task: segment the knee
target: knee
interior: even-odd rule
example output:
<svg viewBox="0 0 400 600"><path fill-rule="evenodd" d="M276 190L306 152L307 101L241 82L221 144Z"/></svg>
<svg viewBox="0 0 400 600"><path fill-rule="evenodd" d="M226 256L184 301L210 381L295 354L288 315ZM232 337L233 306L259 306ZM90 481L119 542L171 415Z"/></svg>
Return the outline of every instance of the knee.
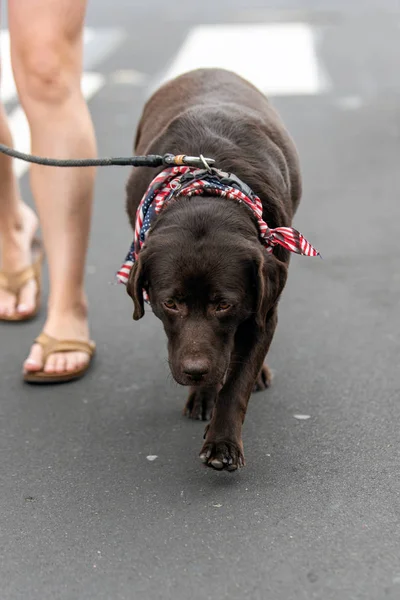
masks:
<svg viewBox="0 0 400 600"><path fill-rule="evenodd" d="M41 39L29 44L19 53L16 62L16 80L21 102L29 111L30 105L39 103L44 105L63 104L80 85L80 78L76 71L71 50L66 43L58 39Z"/></svg>

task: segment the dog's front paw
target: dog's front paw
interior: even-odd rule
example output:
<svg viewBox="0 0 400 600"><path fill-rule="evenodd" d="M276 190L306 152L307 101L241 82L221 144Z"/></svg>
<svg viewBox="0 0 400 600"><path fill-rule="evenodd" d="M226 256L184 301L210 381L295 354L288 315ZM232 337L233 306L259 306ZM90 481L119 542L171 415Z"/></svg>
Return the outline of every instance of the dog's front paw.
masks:
<svg viewBox="0 0 400 600"><path fill-rule="evenodd" d="M272 382L272 374L267 364L263 364L261 369L256 380L256 381L252 392L263 391L269 388Z"/></svg>
<svg viewBox="0 0 400 600"><path fill-rule="evenodd" d="M189 418L206 421L210 420L215 402L216 394L213 390L196 388L191 388L187 402L183 410L183 414Z"/></svg>
<svg viewBox="0 0 400 600"><path fill-rule="evenodd" d="M200 453L200 460L206 465L218 470L224 469L230 471L234 471L244 466L245 462L242 446L229 440L226 440L217 442L206 441Z"/></svg>

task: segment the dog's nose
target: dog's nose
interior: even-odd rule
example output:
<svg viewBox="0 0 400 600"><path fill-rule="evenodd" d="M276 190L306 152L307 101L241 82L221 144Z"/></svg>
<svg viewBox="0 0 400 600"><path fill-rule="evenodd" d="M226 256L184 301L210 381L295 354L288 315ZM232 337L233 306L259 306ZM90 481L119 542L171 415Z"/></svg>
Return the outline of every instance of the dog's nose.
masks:
<svg viewBox="0 0 400 600"><path fill-rule="evenodd" d="M195 359L186 359L183 363L182 368L183 372L187 375L194 381L200 381L204 376L208 374L210 367L209 361L205 358L197 358Z"/></svg>

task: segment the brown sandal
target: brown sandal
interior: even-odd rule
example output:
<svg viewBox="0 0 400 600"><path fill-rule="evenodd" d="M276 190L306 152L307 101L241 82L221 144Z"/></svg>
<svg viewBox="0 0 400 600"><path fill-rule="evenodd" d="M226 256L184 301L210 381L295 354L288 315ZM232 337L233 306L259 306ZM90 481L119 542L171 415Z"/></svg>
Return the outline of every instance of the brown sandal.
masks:
<svg viewBox="0 0 400 600"><path fill-rule="evenodd" d="M89 362L84 366L74 370L54 373L46 372L44 370L28 372L24 372L23 378L25 382L32 383L58 383L67 382L81 377L86 373L90 366L91 360L95 353L96 345L92 340L88 342L76 340L58 340L42 332L34 342L38 344L43 348L43 362L45 363L50 354L61 352L83 352L89 355Z"/></svg>
<svg viewBox="0 0 400 600"><path fill-rule="evenodd" d="M43 260L43 251L40 241L35 239L32 245L32 264L29 266L17 272L11 273L0 271L0 288L9 292L15 295L17 299L17 306L20 292L24 285L31 280L35 281L37 285L37 290L36 294L35 307L33 311L27 314L15 312L10 315L0 315L0 321L26 321L34 318L38 313L40 308L41 288L41 268Z"/></svg>

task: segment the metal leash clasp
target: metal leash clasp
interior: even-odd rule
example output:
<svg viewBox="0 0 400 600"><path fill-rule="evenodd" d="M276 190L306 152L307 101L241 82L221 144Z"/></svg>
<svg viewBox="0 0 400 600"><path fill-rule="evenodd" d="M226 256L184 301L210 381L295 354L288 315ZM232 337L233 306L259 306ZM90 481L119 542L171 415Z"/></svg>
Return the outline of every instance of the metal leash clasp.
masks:
<svg viewBox="0 0 400 600"><path fill-rule="evenodd" d="M202 154L200 154L200 158L204 166L208 172L212 172L211 166L209 164L210 160L208 157L206 160ZM212 162L214 162L216 161L213 161L211 158Z"/></svg>
<svg viewBox="0 0 400 600"><path fill-rule="evenodd" d="M211 158L204 158L203 154L198 157L193 156L181 155L166 154L163 158L163 163L169 165L182 166L205 167L209 171L211 171L211 167L215 162L215 160Z"/></svg>

